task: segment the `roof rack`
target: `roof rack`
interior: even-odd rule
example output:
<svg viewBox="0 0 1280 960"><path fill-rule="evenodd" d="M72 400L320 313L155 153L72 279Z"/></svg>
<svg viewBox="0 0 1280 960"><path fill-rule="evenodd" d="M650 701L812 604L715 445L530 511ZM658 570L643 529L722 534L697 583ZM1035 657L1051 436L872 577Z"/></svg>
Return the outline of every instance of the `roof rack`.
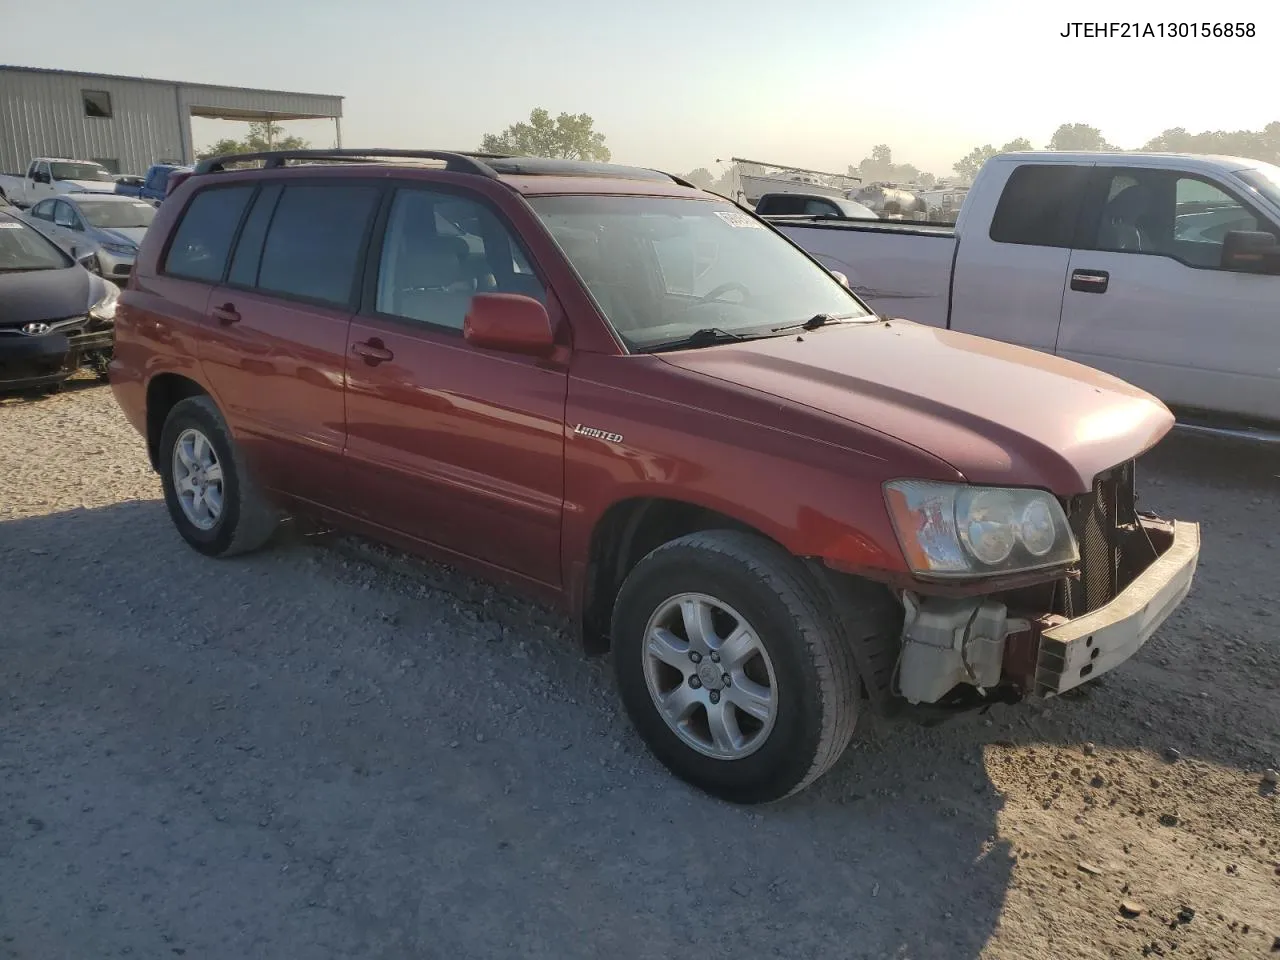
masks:
<svg viewBox="0 0 1280 960"><path fill-rule="evenodd" d="M654 169L588 161L457 151L370 148L321 150L313 149L271 151L210 157L198 162L193 170L194 175L222 172L231 164L261 160L265 169L283 168L290 160L330 161L358 163L375 163L385 159L424 159L444 161L446 171L479 175L492 179L502 176L583 176L624 177L630 179L671 181L681 186L697 189L695 185L683 178Z"/></svg>
<svg viewBox="0 0 1280 960"><path fill-rule="evenodd" d="M258 160L262 160L264 169L282 168L288 160L306 160L359 162L376 162L382 158L443 160L446 171L468 173L494 178L499 174L484 161L488 159L501 159L504 155L474 154L450 151L371 148L372 149L287 150L225 155L203 159L196 164L193 174L198 175L225 171L227 164Z"/></svg>

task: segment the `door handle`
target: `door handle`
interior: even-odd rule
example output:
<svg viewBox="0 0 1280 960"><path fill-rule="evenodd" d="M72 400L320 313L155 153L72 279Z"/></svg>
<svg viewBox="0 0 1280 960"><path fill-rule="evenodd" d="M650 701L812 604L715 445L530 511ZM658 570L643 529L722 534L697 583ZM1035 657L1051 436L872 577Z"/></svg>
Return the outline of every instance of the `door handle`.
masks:
<svg viewBox="0 0 1280 960"><path fill-rule="evenodd" d="M223 326L229 326L240 321L241 316L232 303L226 303L221 306L212 308L210 312L212 317Z"/></svg>
<svg viewBox="0 0 1280 960"><path fill-rule="evenodd" d="M386 347L380 339L375 337L368 340L353 343L352 348L353 353L363 358L366 364L373 366L394 359L394 353Z"/></svg>
<svg viewBox="0 0 1280 960"><path fill-rule="evenodd" d="M1107 291L1109 283L1109 275L1108 271L1079 269L1072 272L1070 280L1070 288L1075 291L1101 294Z"/></svg>

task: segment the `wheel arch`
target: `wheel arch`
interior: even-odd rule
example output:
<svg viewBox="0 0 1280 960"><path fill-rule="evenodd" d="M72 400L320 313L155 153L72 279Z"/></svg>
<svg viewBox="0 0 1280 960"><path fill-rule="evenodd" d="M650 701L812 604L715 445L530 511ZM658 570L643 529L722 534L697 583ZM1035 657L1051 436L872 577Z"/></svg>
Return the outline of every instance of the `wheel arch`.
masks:
<svg viewBox="0 0 1280 960"><path fill-rule="evenodd" d="M616 501L604 510L592 528L584 574L579 624L581 638L588 652L599 653L609 649L610 620L618 591L628 574L642 558L658 546L688 534L711 529L731 529L751 533L787 549L786 545L757 525L696 501L670 497L637 495Z"/></svg>
<svg viewBox="0 0 1280 960"><path fill-rule="evenodd" d="M166 420L173 407L182 400L195 396L210 396L209 392L195 380L178 373L167 372L157 374L148 381L145 406L146 416L146 441L149 460L153 469L159 470L158 451L161 434Z"/></svg>

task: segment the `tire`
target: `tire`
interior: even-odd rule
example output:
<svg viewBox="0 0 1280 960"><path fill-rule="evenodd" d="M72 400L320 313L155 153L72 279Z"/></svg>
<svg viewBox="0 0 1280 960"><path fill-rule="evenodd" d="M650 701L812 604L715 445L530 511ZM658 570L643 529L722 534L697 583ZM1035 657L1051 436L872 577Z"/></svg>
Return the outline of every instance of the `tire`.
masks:
<svg viewBox="0 0 1280 960"><path fill-rule="evenodd" d="M657 548L637 564L621 587L612 620L613 659L620 695L628 715L653 753L674 774L708 793L734 803L751 804L777 801L801 790L827 771L849 745L857 717L860 686L851 650L844 642L824 598L800 563L774 543L744 531L716 530L689 534ZM700 597L711 601L712 648L726 652L716 664L734 661L732 640L743 620L763 652L734 673L727 684L705 668L710 654L693 661L687 610L699 611ZM772 691L771 715L767 721L746 713L737 703L762 704L758 694L766 686ZM673 717L692 700L697 700L684 723L668 722L659 699ZM713 708L734 715L734 724L719 721L719 740L712 729ZM646 634L655 630L673 643L649 643ZM694 623L707 622L695 611Z"/></svg>
<svg viewBox="0 0 1280 960"><path fill-rule="evenodd" d="M161 433L158 460L166 504L173 523L187 543L202 554L215 557L227 557L259 549L269 541L280 521L280 514L255 483L214 402L207 395L186 398L176 404L167 416ZM182 504L187 494L180 494L179 487L187 470L177 449L181 441L188 457L199 447L197 438L203 438L211 449L214 461L220 468L221 478L204 483L205 491L216 487L218 510L211 509L212 498L200 498L205 510L194 507L194 518Z"/></svg>

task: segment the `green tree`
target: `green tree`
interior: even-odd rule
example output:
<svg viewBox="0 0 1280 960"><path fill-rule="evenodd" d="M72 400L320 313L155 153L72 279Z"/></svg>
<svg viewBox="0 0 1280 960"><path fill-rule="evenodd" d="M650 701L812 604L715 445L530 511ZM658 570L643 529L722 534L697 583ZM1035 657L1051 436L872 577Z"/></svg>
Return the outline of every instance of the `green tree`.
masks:
<svg viewBox="0 0 1280 960"><path fill-rule="evenodd" d="M700 167L684 175L684 179L692 183L701 189L708 190L716 183L716 179L706 167Z"/></svg>
<svg viewBox="0 0 1280 960"><path fill-rule="evenodd" d="M1031 142L1025 137L1011 140L998 149L990 144L976 147L962 159L953 164L953 169L959 178L971 182L977 174L986 161L1001 153L1027 151L1033 149Z"/></svg>
<svg viewBox="0 0 1280 960"><path fill-rule="evenodd" d="M848 166L849 176L860 178L864 183L883 181L906 184L917 183L921 177L921 171L912 164L894 162L891 148L886 144L879 144L873 147L870 155L862 160L857 167Z"/></svg>
<svg viewBox="0 0 1280 960"><path fill-rule="evenodd" d="M296 136L283 136L284 128L279 124L270 120L250 123L248 135L242 140L224 138L197 153L197 159L203 159L208 157L261 152L272 150L298 150L310 148L310 143L304 139Z"/></svg>
<svg viewBox="0 0 1280 960"><path fill-rule="evenodd" d="M485 134L480 145L479 152L525 156L581 160L608 161L612 154L605 144L605 136L593 129L594 122L591 116L585 113L574 115L562 112L555 120L544 108L534 108L528 121L512 124L499 134Z"/></svg>
<svg viewBox="0 0 1280 960"><path fill-rule="evenodd" d="M1063 124L1058 127L1047 146L1048 150L1075 151L1102 151L1114 149L1105 139L1098 128L1082 123Z"/></svg>

